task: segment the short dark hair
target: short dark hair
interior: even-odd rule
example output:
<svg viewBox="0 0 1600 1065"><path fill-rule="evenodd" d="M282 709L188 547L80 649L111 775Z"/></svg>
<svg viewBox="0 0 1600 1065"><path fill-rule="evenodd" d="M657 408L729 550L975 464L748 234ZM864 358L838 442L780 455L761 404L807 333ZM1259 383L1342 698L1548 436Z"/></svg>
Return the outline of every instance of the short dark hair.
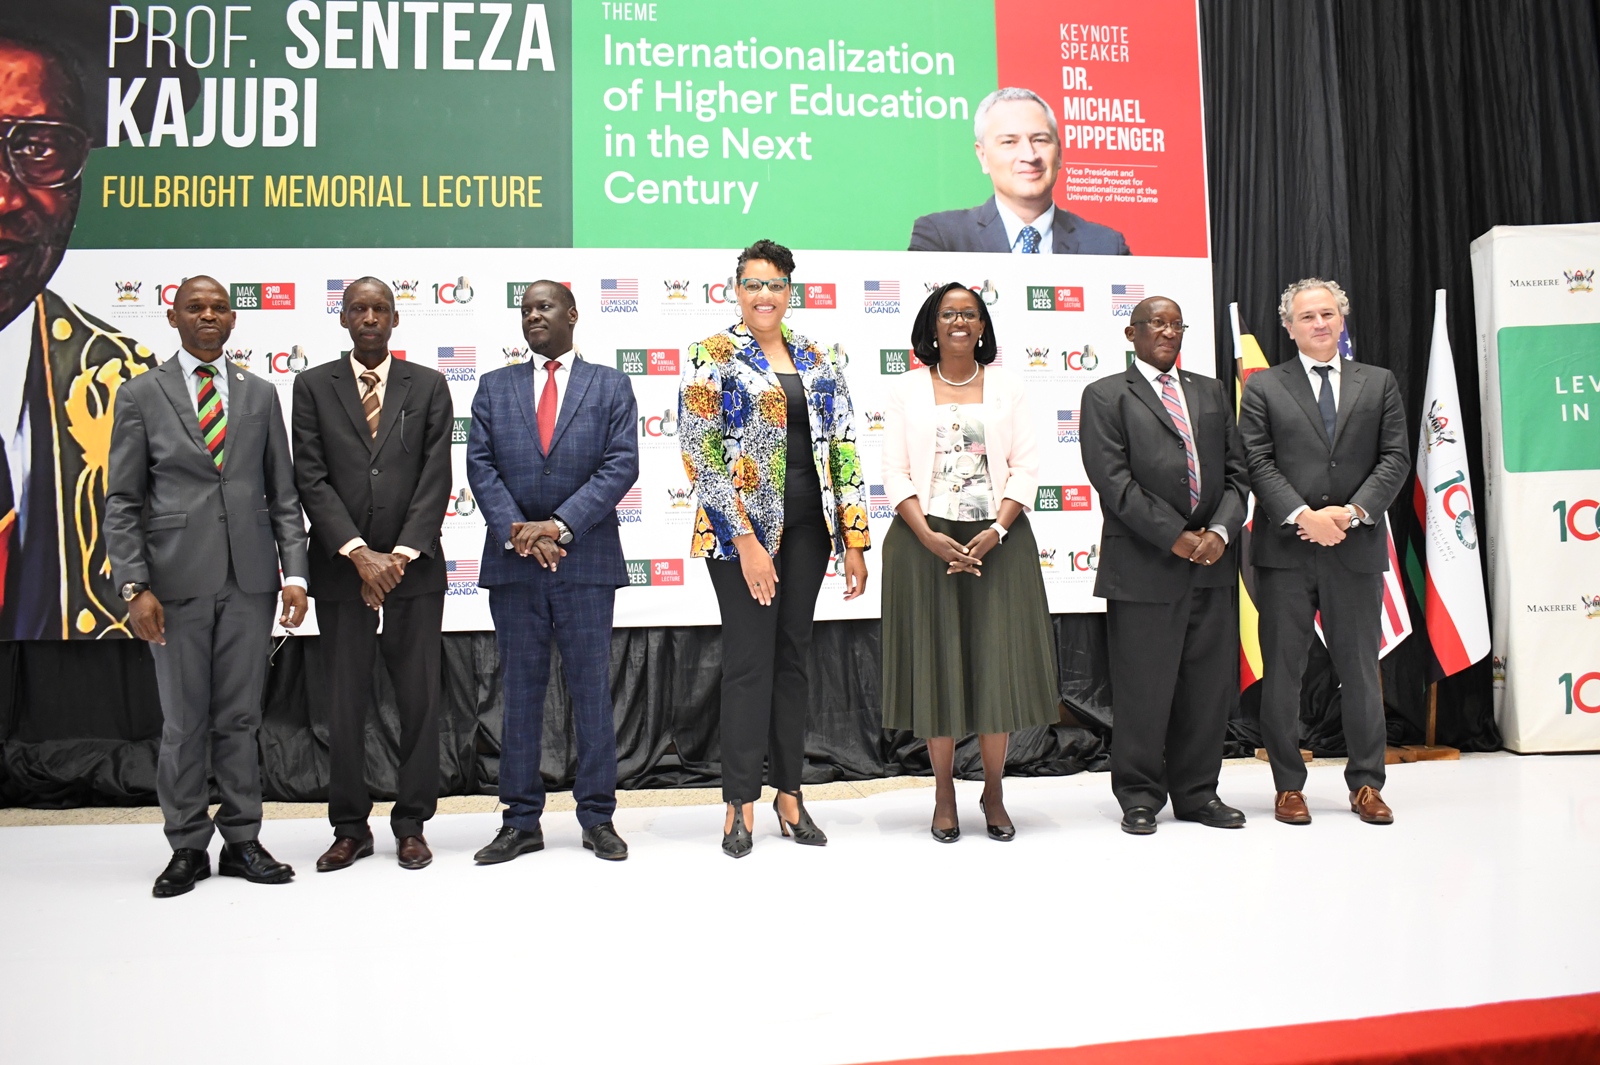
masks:
<svg viewBox="0 0 1600 1065"><path fill-rule="evenodd" d="M943 298L952 291L965 291L974 296L984 328L975 350L975 361L983 366L992 363L999 353L993 323L984 300L960 282L950 282L930 293L917 314L912 326L911 341L915 357L921 362L930 366L938 364L940 355L936 345L938 315Z"/></svg>
<svg viewBox="0 0 1600 1065"><path fill-rule="evenodd" d="M349 302L349 294L356 286L366 284L375 285L381 288L388 296L391 308L395 305L395 299L391 287L384 281L371 275L367 275L353 281L347 285L342 298L345 302Z"/></svg>
<svg viewBox="0 0 1600 1065"><path fill-rule="evenodd" d="M562 304L564 309L570 310L576 306L574 295L566 285L547 279L540 279L529 283L523 293L537 285L547 285L555 289L558 301Z"/></svg>
<svg viewBox="0 0 1600 1065"><path fill-rule="evenodd" d="M751 261L767 261L779 269L787 276L792 277L795 269L795 260L789 248L768 239L759 239L741 252L736 263L736 278L742 278L747 263Z"/></svg>

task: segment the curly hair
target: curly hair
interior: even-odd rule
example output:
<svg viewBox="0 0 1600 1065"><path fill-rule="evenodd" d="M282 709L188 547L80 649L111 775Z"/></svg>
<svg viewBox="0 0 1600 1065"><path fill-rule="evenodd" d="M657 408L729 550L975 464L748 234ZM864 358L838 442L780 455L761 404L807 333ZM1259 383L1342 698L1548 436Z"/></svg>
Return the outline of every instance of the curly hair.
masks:
<svg viewBox="0 0 1600 1065"><path fill-rule="evenodd" d="M1287 324L1291 319L1294 301L1299 294L1312 289L1321 288L1327 290L1335 299L1341 317L1348 317L1350 310L1350 302L1346 293L1336 281L1313 278L1307 278L1292 283L1283 291L1278 308L1281 322Z"/></svg>
<svg viewBox="0 0 1600 1065"><path fill-rule="evenodd" d="M914 319L911 336L911 341L916 358L925 365L933 366L939 362L940 355L936 345L938 316L943 299L950 292L958 290L972 293L968 287L959 282L950 282L930 293ZM987 365L993 362L999 352L993 323L986 304L974 294L984 328L975 350L975 359L979 364Z"/></svg>
<svg viewBox="0 0 1600 1065"><path fill-rule="evenodd" d="M770 240L762 238L753 243L739 254L736 267L736 278L742 278L745 267L750 261L766 261L782 271L785 276L792 277L795 269L795 260L789 248Z"/></svg>

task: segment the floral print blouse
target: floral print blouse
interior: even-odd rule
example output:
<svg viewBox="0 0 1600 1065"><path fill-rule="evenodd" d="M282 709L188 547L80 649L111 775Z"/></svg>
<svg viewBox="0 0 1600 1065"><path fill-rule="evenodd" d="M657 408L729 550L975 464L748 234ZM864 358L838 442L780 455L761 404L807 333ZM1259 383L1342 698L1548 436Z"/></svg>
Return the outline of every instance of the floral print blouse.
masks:
<svg viewBox="0 0 1600 1065"><path fill-rule="evenodd" d="M780 549L784 520L784 484L787 461L787 400L758 342L742 322L691 346L680 383L678 433L686 474L699 499L690 556L729 560L738 559L735 537L753 532L771 555ZM848 548L870 548L866 498L855 435L853 409L848 388L834 353L797 334L786 323L780 327L805 391L814 459L822 489L822 506L837 557Z"/></svg>

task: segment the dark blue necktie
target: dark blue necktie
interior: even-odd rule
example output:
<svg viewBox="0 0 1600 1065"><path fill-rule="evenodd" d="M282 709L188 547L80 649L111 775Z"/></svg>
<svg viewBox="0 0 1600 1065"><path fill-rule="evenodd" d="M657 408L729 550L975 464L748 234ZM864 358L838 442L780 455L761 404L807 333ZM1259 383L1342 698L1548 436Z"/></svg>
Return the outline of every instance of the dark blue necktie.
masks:
<svg viewBox="0 0 1600 1065"><path fill-rule="evenodd" d="M1333 442L1336 428L1336 410L1330 378L1331 366L1314 367L1314 372L1322 376L1318 397L1318 406L1330 446Z"/></svg>
<svg viewBox="0 0 1600 1065"><path fill-rule="evenodd" d="M1019 238L1021 242L1021 250L1023 254L1038 254L1041 243L1041 233L1031 225L1026 225L1019 231Z"/></svg>

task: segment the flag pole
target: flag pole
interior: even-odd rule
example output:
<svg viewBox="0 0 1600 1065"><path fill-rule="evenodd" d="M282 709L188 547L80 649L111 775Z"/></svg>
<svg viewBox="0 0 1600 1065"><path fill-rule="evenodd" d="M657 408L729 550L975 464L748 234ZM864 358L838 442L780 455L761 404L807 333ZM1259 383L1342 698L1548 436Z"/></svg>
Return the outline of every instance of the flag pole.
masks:
<svg viewBox="0 0 1600 1065"><path fill-rule="evenodd" d="M1437 682L1428 684L1427 697L1427 714L1425 736L1425 745L1431 749L1436 747L1437 693Z"/></svg>

